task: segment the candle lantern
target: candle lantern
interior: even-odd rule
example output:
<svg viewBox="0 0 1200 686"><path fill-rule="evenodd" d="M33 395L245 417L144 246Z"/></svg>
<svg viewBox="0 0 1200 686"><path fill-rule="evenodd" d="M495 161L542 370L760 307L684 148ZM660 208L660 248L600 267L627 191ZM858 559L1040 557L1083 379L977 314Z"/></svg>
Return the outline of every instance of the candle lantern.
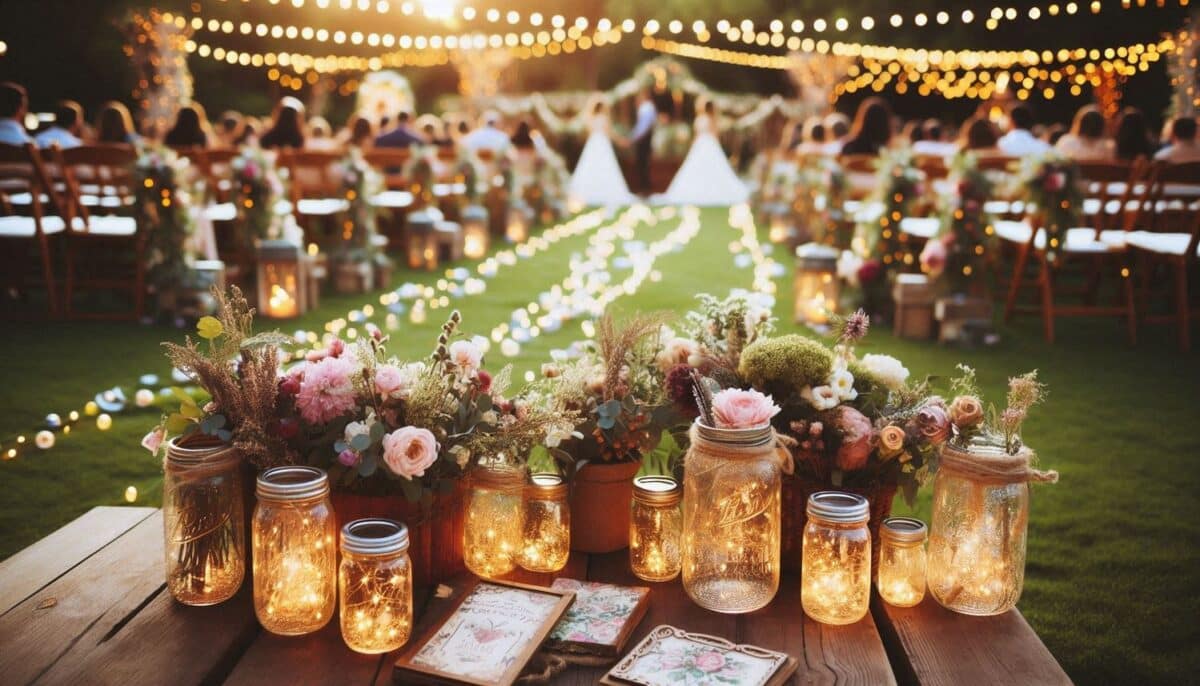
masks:
<svg viewBox="0 0 1200 686"><path fill-rule="evenodd" d="M284 466L266 470L258 478L256 488L257 503L252 523L254 598L256 616L266 630L281 635L300 635L317 631L328 623L334 612L337 598L337 576L336 519L329 497L328 477L323 470L304 466Z"/></svg>
<svg viewBox="0 0 1200 686"><path fill-rule="evenodd" d="M438 253L435 218L425 210L419 210L408 215L406 223L407 261L409 268L415 270L435 270L438 265Z"/></svg>
<svg viewBox="0 0 1200 686"><path fill-rule="evenodd" d="M464 529L464 563L469 570L481 577L492 578L507 574L517 566L517 556L523 541L523 497L524 471L509 465L492 463L478 465L470 471L470 484L465 505L466 518Z"/></svg>
<svg viewBox="0 0 1200 686"><path fill-rule="evenodd" d="M822 491L811 495L807 504L808 520L803 533L801 583L801 604L806 615L821 623L840 625L857 622L865 616L869 608L871 573L871 539L867 524L869 517L869 502L860 495L834 491Z"/></svg>
<svg viewBox="0 0 1200 686"><path fill-rule="evenodd" d="M771 243L778 244L791 243L795 236L796 232L790 208L787 204L775 203L768 208L768 238Z"/></svg>
<svg viewBox="0 0 1200 686"><path fill-rule="evenodd" d="M774 431L770 425L749 429L718 429L705 426L698 419L692 426L684 480L682 546L682 581L685 591L700 606L713 611L732 613L751 612L767 605L777 593L780 573L781 518L781 456Z"/></svg>
<svg viewBox="0 0 1200 686"><path fill-rule="evenodd" d="M469 205L462 211L462 227L464 247L464 256L469 259L482 259L488 253L490 236L488 226L489 216L486 208L479 205Z"/></svg>
<svg viewBox="0 0 1200 686"><path fill-rule="evenodd" d="M837 266L838 252L835 248L815 243L807 243L796 248L796 258L794 292L794 310L796 322L818 325L827 324L831 315L836 314L839 295L837 276Z"/></svg>
<svg viewBox="0 0 1200 686"><path fill-rule="evenodd" d="M342 561L339 570L340 623L343 640L354 651L367 654L376 654L390 652L402 646L410 637L413 617L411 564L408 553L409 535L406 525L385 519L360 519L343 526L341 534Z"/></svg>
<svg viewBox="0 0 1200 686"><path fill-rule="evenodd" d="M524 489L523 543L518 558L520 566L529 571L550 573L560 571L568 561L570 546L570 513L567 501L567 484L561 476L554 474L534 474Z"/></svg>
<svg viewBox="0 0 1200 686"><path fill-rule="evenodd" d="M681 544L682 514L680 510L682 491L674 479L664 476L643 476L634 479L634 493L632 503L630 537L630 562L633 573L644 581L665 582L675 578L681 571Z"/></svg>
<svg viewBox="0 0 1200 686"><path fill-rule="evenodd" d="M245 535L240 454L231 445L211 439L190 441L184 447L177 437L168 443L163 486L163 516L165 543L167 586L173 597L182 604L200 606L217 604L233 596L242 584L245 566Z"/></svg>
<svg viewBox="0 0 1200 686"><path fill-rule="evenodd" d="M458 223L449 221L436 221L434 232L438 264L460 260L463 258L464 248L464 240L462 230Z"/></svg>
<svg viewBox="0 0 1200 686"><path fill-rule="evenodd" d="M916 519L901 517L893 517L884 520L880 529L881 540L877 587L882 598L891 605L902 607L911 607L920 603L924 597L926 586L926 563L925 544L927 529L924 523Z"/></svg>
<svg viewBox="0 0 1200 686"><path fill-rule="evenodd" d="M257 289L259 309L264 316L275 318L294 318L306 312L307 289L306 272L301 263L302 253L300 246L285 240L262 240L257 245Z"/></svg>
<svg viewBox="0 0 1200 686"><path fill-rule="evenodd" d="M1030 451L1024 447L1018 455L1010 455L1001 447L972 445L968 450L945 445L934 485L928 557L928 588L935 599L947 609L969 615L993 615L1003 613L1015 606L1022 592L1026 553L1026 535L1029 512L1029 475L1034 473L1039 480L1050 480L1046 474L1029 470Z"/></svg>
<svg viewBox="0 0 1200 686"><path fill-rule="evenodd" d="M510 206L508 212L505 233L506 240L511 243L524 243L529 237L530 224L532 223L532 210L525 204L518 202L513 202Z"/></svg>

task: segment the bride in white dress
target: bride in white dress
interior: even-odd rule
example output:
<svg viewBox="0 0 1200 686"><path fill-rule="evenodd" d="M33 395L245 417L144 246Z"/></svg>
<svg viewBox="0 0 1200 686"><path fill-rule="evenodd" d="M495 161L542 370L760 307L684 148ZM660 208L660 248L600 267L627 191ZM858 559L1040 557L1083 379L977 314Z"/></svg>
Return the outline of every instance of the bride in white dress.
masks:
<svg viewBox="0 0 1200 686"><path fill-rule="evenodd" d="M570 180L567 197L571 203L580 206L622 206L632 204L634 197L628 187L613 147L609 115L605 103L598 99L591 108L587 123L589 135Z"/></svg>
<svg viewBox="0 0 1200 686"><path fill-rule="evenodd" d="M745 202L749 196L749 191L733 170L717 137L715 110L712 101L706 101L695 120L693 142L683 162L662 199L669 204L686 204L698 206L726 206Z"/></svg>

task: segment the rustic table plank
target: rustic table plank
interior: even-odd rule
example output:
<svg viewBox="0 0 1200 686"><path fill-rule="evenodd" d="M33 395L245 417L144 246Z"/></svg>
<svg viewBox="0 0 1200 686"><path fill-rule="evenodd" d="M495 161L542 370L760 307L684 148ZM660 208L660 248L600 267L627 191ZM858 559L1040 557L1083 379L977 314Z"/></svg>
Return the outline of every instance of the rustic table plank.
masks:
<svg viewBox="0 0 1200 686"><path fill-rule="evenodd" d="M6 683L30 684L61 660L85 654L98 645L109 632L164 586L162 571L162 516L150 509L150 515L25 600L0 618L0 673ZM107 513L85 515L89 525L87 531L111 531L117 528L99 520L108 515L122 524L128 519L116 515L124 508L104 508ZM80 531L79 527L69 525L59 531Z"/></svg>
<svg viewBox="0 0 1200 686"><path fill-rule="evenodd" d="M855 624L844 626L825 625L806 617L801 606L799 577L787 573L782 579L778 594L766 608L738 617L738 634L730 640L784 652L798 659L800 664L791 682L797 684L888 686L896 683L883 643L870 614Z"/></svg>
<svg viewBox="0 0 1200 686"><path fill-rule="evenodd" d="M349 649L342 640L338 618L334 617L322 630L305 636L284 637L262 630L238 662L224 685L229 686L265 684L269 683L294 685L353 684L368 686L373 683L386 656L359 654ZM386 663L389 671L393 660Z"/></svg>
<svg viewBox="0 0 1200 686"><path fill-rule="evenodd" d="M53 581L155 512L155 508L135 507L95 507L61 528L0 563L0 615L6 613L40 589Z"/></svg>
<svg viewBox="0 0 1200 686"><path fill-rule="evenodd" d="M981 686L996 684L1060 685L1073 683L1018 610L1014 609L1002 615L990 617L973 617L952 612L943 608L929 595L915 608L897 608L884 603L876 596L873 602L873 612L893 659L905 661L896 670L903 683L911 680L924 686L960 685Z"/></svg>

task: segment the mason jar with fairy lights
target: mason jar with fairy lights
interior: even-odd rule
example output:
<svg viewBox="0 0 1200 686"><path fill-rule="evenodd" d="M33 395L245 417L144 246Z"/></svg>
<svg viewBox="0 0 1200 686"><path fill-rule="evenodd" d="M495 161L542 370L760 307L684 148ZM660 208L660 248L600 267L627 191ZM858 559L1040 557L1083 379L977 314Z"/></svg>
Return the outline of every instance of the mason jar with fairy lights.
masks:
<svg viewBox="0 0 1200 686"><path fill-rule="evenodd" d="M468 570L483 578L492 578L504 575L516 568L518 554L523 542L523 504L524 470L515 466L501 463L480 463L469 472L469 487L466 498L463 546L464 562Z"/></svg>
<svg viewBox="0 0 1200 686"><path fill-rule="evenodd" d="M252 523L254 599L256 616L264 628L273 633L283 635L300 635L314 632L326 625L334 614L337 598L337 523L329 496L329 483L326 471L306 466L283 466L266 470L258 477L256 489L257 503Z"/></svg>
<svg viewBox="0 0 1200 686"><path fill-rule="evenodd" d="M679 575L682 566L681 546L682 515L680 508L682 489L673 478L666 476L644 476L635 478L631 512L630 541L630 562L632 571L638 578L653 582L670 581Z"/></svg>
<svg viewBox="0 0 1200 686"><path fill-rule="evenodd" d="M806 509L808 520L803 533L801 580L801 604L806 615L821 623L837 625L851 624L863 618L869 610L871 575L871 536L868 529L869 503L865 498L856 494L834 491L822 491L810 495Z"/></svg>
<svg viewBox="0 0 1200 686"><path fill-rule="evenodd" d="M523 538L517 563L524 569L534 572L552 573L561 570L567 563L570 551L570 511L567 499L567 485L563 477L556 474L541 473L533 475L524 488Z"/></svg>
<svg viewBox="0 0 1200 686"><path fill-rule="evenodd" d="M891 517L883 521L880 528L880 557L878 565L877 588L881 597L889 604L899 607L910 607L918 605L924 599L926 588L926 560L925 543L927 536L927 527L921 520L904 517Z"/></svg>
<svg viewBox="0 0 1200 686"><path fill-rule="evenodd" d="M340 628L343 639L348 647L359 653L372 654L391 652L406 643L411 635L413 615L412 594L412 567L408 553L409 535L406 525L391 520L374 518L354 520L343 527L341 537L342 560L339 569Z"/></svg>

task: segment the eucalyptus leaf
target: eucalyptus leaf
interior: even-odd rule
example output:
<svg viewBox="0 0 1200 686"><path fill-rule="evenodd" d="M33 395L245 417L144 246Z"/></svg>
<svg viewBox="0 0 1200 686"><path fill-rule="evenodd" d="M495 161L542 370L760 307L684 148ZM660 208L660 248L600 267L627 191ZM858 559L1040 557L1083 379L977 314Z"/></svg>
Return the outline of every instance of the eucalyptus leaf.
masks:
<svg viewBox="0 0 1200 686"><path fill-rule="evenodd" d="M365 451L372 443L370 435L366 433L361 433L353 436L350 441L350 446L357 451Z"/></svg>
<svg viewBox="0 0 1200 686"><path fill-rule="evenodd" d="M216 436L221 440L227 442L232 439L232 434L230 430L225 429L221 429L216 432Z"/></svg>
<svg viewBox="0 0 1200 686"><path fill-rule="evenodd" d="M374 454L364 454L358 466L358 472L361 477L370 477L377 471L378 463Z"/></svg>
<svg viewBox="0 0 1200 686"><path fill-rule="evenodd" d="M370 439L372 443L381 441L386 431L383 422L377 422L372 424L369 430Z"/></svg>

